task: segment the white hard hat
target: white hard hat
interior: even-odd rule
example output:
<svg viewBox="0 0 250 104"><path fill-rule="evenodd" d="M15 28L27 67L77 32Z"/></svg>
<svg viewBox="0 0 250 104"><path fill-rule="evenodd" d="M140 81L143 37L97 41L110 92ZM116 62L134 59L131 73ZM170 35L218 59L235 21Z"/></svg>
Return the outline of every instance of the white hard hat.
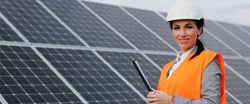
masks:
<svg viewBox="0 0 250 104"><path fill-rule="evenodd" d="M175 20L186 19L190 19L199 20L203 18L204 18L204 17L199 7L196 5L190 0L176 0L176 1L169 10L168 13L166 20L167 22Z"/></svg>

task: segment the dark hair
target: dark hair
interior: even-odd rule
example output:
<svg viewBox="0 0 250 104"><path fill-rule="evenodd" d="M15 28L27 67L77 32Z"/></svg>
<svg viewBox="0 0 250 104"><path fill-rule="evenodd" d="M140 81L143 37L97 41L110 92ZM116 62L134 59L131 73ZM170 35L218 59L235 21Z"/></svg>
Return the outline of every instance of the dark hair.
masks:
<svg viewBox="0 0 250 104"><path fill-rule="evenodd" d="M192 59L201 53L204 49L204 45L203 44L198 38L203 32L203 28L200 35L199 34L196 41L197 49L196 53L189 59L191 60ZM203 27L204 25L204 19L203 18L199 20L195 20L195 25L196 23L197 28ZM172 21L171 21L169 22L170 26L170 27L172 31L173 23Z"/></svg>

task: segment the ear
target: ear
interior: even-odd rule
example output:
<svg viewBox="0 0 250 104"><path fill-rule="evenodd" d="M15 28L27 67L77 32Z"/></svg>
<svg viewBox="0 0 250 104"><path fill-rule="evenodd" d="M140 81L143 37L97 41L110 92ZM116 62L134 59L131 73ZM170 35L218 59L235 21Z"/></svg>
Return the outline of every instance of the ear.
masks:
<svg viewBox="0 0 250 104"><path fill-rule="evenodd" d="M199 27L199 31L198 36L201 35L203 31L203 27Z"/></svg>

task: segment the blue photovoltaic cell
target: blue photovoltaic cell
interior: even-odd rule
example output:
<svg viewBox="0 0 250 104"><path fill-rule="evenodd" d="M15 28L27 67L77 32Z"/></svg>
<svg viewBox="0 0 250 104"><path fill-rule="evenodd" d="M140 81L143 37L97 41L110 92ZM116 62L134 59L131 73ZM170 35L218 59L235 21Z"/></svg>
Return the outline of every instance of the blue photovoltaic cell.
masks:
<svg viewBox="0 0 250 104"><path fill-rule="evenodd" d="M235 56L237 55L231 50L217 40L205 31L203 31L203 33L200 37L200 39L203 43L204 47L210 50L218 52L222 54L222 55L226 55ZM206 29L206 26L205 27Z"/></svg>
<svg viewBox="0 0 250 104"><path fill-rule="evenodd" d="M1 25L0 30L0 40L7 41L18 41L19 42L24 41L8 26L0 17L0 27Z"/></svg>
<svg viewBox="0 0 250 104"><path fill-rule="evenodd" d="M225 59L226 64L227 63L236 70L238 71L236 72L238 72L242 75L249 80L250 80L250 64L244 60L240 59Z"/></svg>
<svg viewBox="0 0 250 104"><path fill-rule="evenodd" d="M222 29L222 28L218 26L214 23L212 21L206 20L208 22L204 23L206 24L206 29L207 29L211 32L217 37L227 44L232 48L242 55L245 56L249 57L250 56L249 51L250 53L250 48L243 44L228 33Z"/></svg>
<svg viewBox="0 0 250 104"><path fill-rule="evenodd" d="M236 36L238 37L250 46L250 39L249 41L250 37L250 34L247 33L241 30L238 26L238 25L228 23L218 22L216 22L222 25Z"/></svg>
<svg viewBox="0 0 250 104"><path fill-rule="evenodd" d="M23 103L24 104L47 103L51 103L60 104L58 103L72 104L81 103L80 101L71 91L54 73L36 54L32 49L28 47L6 46L0 46L0 93L6 101L10 104L19 104Z"/></svg>
<svg viewBox="0 0 250 104"><path fill-rule="evenodd" d="M102 4L93 3L87 2L83 2L88 6L95 12L111 25L113 27L125 37L138 48L144 50L157 50L168 51L172 51L172 49L170 48L156 37L141 25L131 17L123 11L118 7L117 6L113 6Z"/></svg>
<svg viewBox="0 0 250 104"><path fill-rule="evenodd" d="M1 5L0 7L1 11L16 28L31 42L38 43L47 43L56 44L75 45L82 45L82 43L75 37L55 19L44 9L34 0L1 0Z"/></svg>
<svg viewBox="0 0 250 104"><path fill-rule="evenodd" d="M75 50L55 49L43 48L39 48L39 50L50 62L66 79L90 104L110 104L114 103L135 104L145 104L146 102L141 98L124 82L110 69L94 54L90 51Z"/></svg>
<svg viewBox="0 0 250 104"><path fill-rule="evenodd" d="M136 53L127 53L109 52L105 52L99 51L100 55L114 67L120 74L124 77L144 95L146 96L148 92L140 77L132 63L133 60L137 60L141 66L142 69L144 73L147 77L153 88L157 89L157 85L160 73L160 71L154 66L145 58L141 55Z"/></svg>
<svg viewBox="0 0 250 104"><path fill-rule="evenodd" d="M72 29L82 38L91 46L99 47L103 47L122 48L128 48L132 49L133 48L104 24L99 20L78 2L75 0L42 0L45 5L47 6L59 17Z"/></svg>
<svg viewBox="0 0 250 104"><path fill-rule="evenodd" d="M179 49L179 48L174 39L169 25L167 22L158 15L152 11L149 11L137 9L129 8L124 8L127 10L132 14L138 19L142 22L152 30L156 33L167 42L172 45L175 49Z"/></svg>
<svg viewBox="0 0 250 104"><path fill-rule="evenodd" d="M226 86L225 86L227 90L228 91L239 100L244 104L249 104L250 102L250 88L249 84L248 84L241 79L239 77L226 67L225 69L226 77ZM231 100L227 98L227 101L231 102ZM235 102L234 104L236 104Z"/></svg>

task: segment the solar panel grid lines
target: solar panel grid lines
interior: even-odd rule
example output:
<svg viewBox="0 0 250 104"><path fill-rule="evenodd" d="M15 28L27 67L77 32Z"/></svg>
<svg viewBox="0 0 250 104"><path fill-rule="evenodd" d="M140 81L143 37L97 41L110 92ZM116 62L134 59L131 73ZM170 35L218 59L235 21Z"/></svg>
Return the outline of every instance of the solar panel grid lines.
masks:
<svg viewBox="0 0 250 104"><path fill-rule="evenodd" d="M15 34L18 36L22 39L22 41L24 41L24 42L28 42L28 40L23 35L21 35L21 32L0 12L0 17L1 17L1 19L3 19L3 20L11 29L13 29L14 32L15 32L14 34ZM3 29L3 28L2 28ZM4 31L4 30L3 30ZM19 40L19 39L18 40Z"/></svg>
<svg viewBox="0 0 250 104"><path fill-rule="evenodd" d="M120 33L107 22L101 17L92 10L80 0L76 0L89 11L102 22L108 27L115 33L122 38L125 42L129 44L133 49L138 50L138 48L128 40Z"/></svg>
<svg viewBox="0 0 250 104"><path fill-rule="evenodd" d="M212 33L208 30L207 30L205 26L203 33L199 38L203 43L205 48L218 52L226 56L226 55L229 56L239 56L235 53L237 53L235 50L235 52L230 49L232 47L227 46L220 42L221 41L212 35L214 33Z"/></svg>
<svg viewBox="0 0 250 104"><path fill-rule="evenodd" d="M216 37L214 33L210 32L210 30L206 29L204 29L204 31L214 38L216 40L222 44L224 46L231 50L232 51L231 55L233 52L233 54L236 54L237 56L243 56L241 54L232 47L220 39L221 38ZM222 54L224 52L223 50ZM241 57L241 58L242 58L243 57Z"/></svg>
<svg viewBox="0 0 250 104"><path fill-rule="evenodd" d="M245 79L244 78L243 79L241 75L237 75L237 73L233 72L235 71L231 69L230 66L226 65L225 67L226 75L226 87L227 91L231 93L236 98L244 104L248 104L250 101L249 99L250 95L249 96L250 90L249 83L245 83Z"/></svg>
<svg viewBox="0 0 250 104"><path fill-rule="evenodd" d="M0 26L1 24L0 31L0 40L7 41L15 41L22 42L23 40L10 28L7 24L7 22L6 24L2 18L0 18ZM1 16L0 17L2 17L2 14L0 14Z"/></svg>
<svg viewBox="0 0 250 104"><path fill-rule="evenodd" d="M106 65L110 67L112 71L116 74L126 83L127 83L128 86L134 91L145 101L146 101L145 96L143 95L130 83L129 82L126 78L122 76L122 74L117 71L118 70L114 68L109 62L105 60L103 56L102 56L96 51L93 52L97 55L98 58L99 56L100 60L102 60Z"/></svg>
<svg viewBox="0 0 250 104"><path fill-rule="evenodd" d="M62 44L79 45L83 45L59 23L45 10L35 1L33 0L24 0L20 1L12 0L3 0L1 1L2 5L1 8L3 15L5 15L13 24L16 28L20 30L20 31L30 42L41 43Z"/></svg>
<svg viewBox="0 0 250 104"><path fill-rule="evenodd" d="M89 47L89 45L83 40L81 39L83 38L81 38L68 26L57 16L48 8L39 0L36 0L38 4L39 3L47 12L48 10L49 15L50 14L60 23L71 33L81 42L86 46Z"/></svg>
<svg viewBox="0 0 250 104"><path fill-rule="evenodd" d="M101 17L106 21L113 27L115 27L118 32L119 32L124 36L139 49L144 50L169 50L169 48L162 42L157 38L154 36L147 30L137 22L131 17L129 16L118 7L116 6L110 6L103 4L96 4L89 2L84 2L85 4ZM143 35L138 35L141 34Z"/></svg>
<svg viewBox="0 0 250 104"><path fill-rule="evenodd" d="M165 65L176 57L175 55L166 55L152 54L146 54L147 56L162 68L163 68L164 64Z"/></svg>
<svg viewBox="0 0 250 104"><path fill-rule="evenodd" d="M91 46L100 47L105 47L124 48L129 48L131 49L130 45L128 44L122 39L113 32L104 24L96 17L84 7L77 1L76 0L72 1L64 0L57 0L53 1L47 0L41 0L47 7L51 9L55 14L56 15L61 18L61 20L65 23L87 43ZM65 9L66 6L69 9Z"/></svg>
<svg viewBox="0 0 250 104"><path fill-rule="evenodd" d="M1 57L0 62L1 60L0 86L1 88L0 92L7 102L11 104L20 103L43 103L47 102L56 103L79 103L80 100L75 96L49 68L30 47L5 46L1 46L0 50Z"/></svg>
<svg viewBox="0 0 250 104"><path fill-rule="evenodd" d="M219 42L224 42L228 45L234 49L231 50L234 50L238 52L239 54L240 52L239 56L243 57L243 56L247 57L250 56L249 51L250 53L250 48L239 41L235 41L236 39L232 36L228 34L231 34L226 31L226 29L225 31L221 25L221 27L217 25L218 24L214 21L210 21L211 22L207 22L206 25L207 28L206 29L213 32L215 32L217 33L212 35L215 35L213 36L219 39L220 40L222 40ZM210 20L206 20L208 21Z"/></svg>
<svg viewBox="0 0 250 104"><path fill-rule="evenodd" d="M250 49L249 44L250 46L250 41L246 39L250 38L250 36L249 36L242 31L238 28L237 29L237 25L224 23L218 22L213 22L216 24L232 36L240 42L245 45L249 47Z"/></svg>
<svg viewBox="0 0 250 104"><path fill-rule="evenodd" d="M141 22L139 19L138 20L136 16L135 16L127 10L127 9L120 6L121 10L122 10L130 16L136 21L140 24L150 32L161 41L167 45L167 46L171 48L172 49L168 51L173 51L177 52L177 50L166 41L162 38L155 32L147 26L143 23L145 22Z"/></svg>
<svg viewBox="0 0 250 104"><path fill-rule="evenodd" d="M141 103L145 103L145 101L140 97L125 83L104 63L93 53L93 51L72 50L64 49L56 49L40 48L37 50L41 51L46 58L50 59L50 63L58 70L81 95L82 96L90 103L116 103L120 102Z"/></svg>
<svg viewBox="0 0 250 104"><path fill-rule="evenodd" d="M250 81L242 75L236 70L228 64L226 62L225 64L225 68L226 66L229 70L230 68L230 72L231 71L235 74L242 80L247 84L250 85Z"/></svg>
<svg viewBox="0 0 250 104"><path fill-rule="evenodd" d="M178 48L178 46L175 41L173 37L172 38L172 33L170 28L168 24L165 22L165 18L160 14L156 12L143 10L131 8L128 8L124 7L127 11L133 15L140 23L141 20L141 24L153 34L158 38L166 44L171 46L169 47L176 52L177 52L176 48Z"/></svg>
<svg viewBox="0 0 250 104"><path fill-rule="evenodd" d="M229 65L235 69L237 69L237 73L238 72L247 79L248 79L249 82L250 80L250 75L249 77L250 73L249 71L250 65L250 64L244 60L240 59L232 59L234 60L230 59L225 59L225 62L229 64Z"/></svg>
<svg viewBox="0 0 250 104"><path fill-rule="evenodd" d="M238 27L236 28L238 28L245 33L243 33L244 35L248 35L246 37L249 37L250 35L250 31L249 33L246 29L245 31L245 27L244 29L243 27L239 25L234 25ZM242 38L241 39L245 38L244 39L246 38L243 36L241 35L243 34L239 34L242 36L238 36L240 37L244 37ZM247 42L249 41L244 41ZM250 45L249 43L248 45ZM229 30L230 30L230 29L229 28ZM232 32L233 32L233 31L232 30ZM238 34L237 33L237 35L238 35Z"/></svg>
<svg viewBox="0 0 250 104"><path fill-rule="evenodd" d="M140 54L143 56L153 65L160 71L161 71L161 67L152 60L151 61L151 57L150 59L147 55L143 54Z"/></svg>
<svg viewBox="0 0 250 104"><path fill-rule="evenodd" d="M144 57L141 54L137 53L128 53L124 52L120 53L116 52L108 52L98 51L99 54L108 62L123 76L138 90L145 96L146 96L147 92L146 88L143 83L135 69L132 63L133 60L137 60L140 63L145 75L148 76L149 81L154 89L155 87L156 89L157 81L158 83L159 73L160 71Z"/></svg>
<svg viewBox="0 0 250 104"><path fill-rule="evenodd" d="M233 94L226 90L226 96L227 94L226 99L227 99L226 102L228 104L237 104L235 103L239 104L243 104L240 100L235 97L234 96Z"/></svg>
<svg viewBox="0 0 250 104"><path fill-rule="evenodd" d="M246 26L240 25L240 28L244 31L248 33L249 36L250 34L250 26Z"/></svg>
<svg viewBox="0 0 250 104"><path fill-rule="evenodd" d="M38 51L38 49L34 48L33 49L39 56L43 61L44 59L44 61L52 70L62 81L74 94L78 97L81 101L82 102L85 104L87 104L89 103L85 100L87 99L85 99L79 94L80 93L75 90L77 89L74 89L70 83L62 76L63 75L59 73L55 68L56 67L53 67L49 61L50 60L48 60L43 56L41 52ZM75 103L74 101L73 103Z"/></svg>

